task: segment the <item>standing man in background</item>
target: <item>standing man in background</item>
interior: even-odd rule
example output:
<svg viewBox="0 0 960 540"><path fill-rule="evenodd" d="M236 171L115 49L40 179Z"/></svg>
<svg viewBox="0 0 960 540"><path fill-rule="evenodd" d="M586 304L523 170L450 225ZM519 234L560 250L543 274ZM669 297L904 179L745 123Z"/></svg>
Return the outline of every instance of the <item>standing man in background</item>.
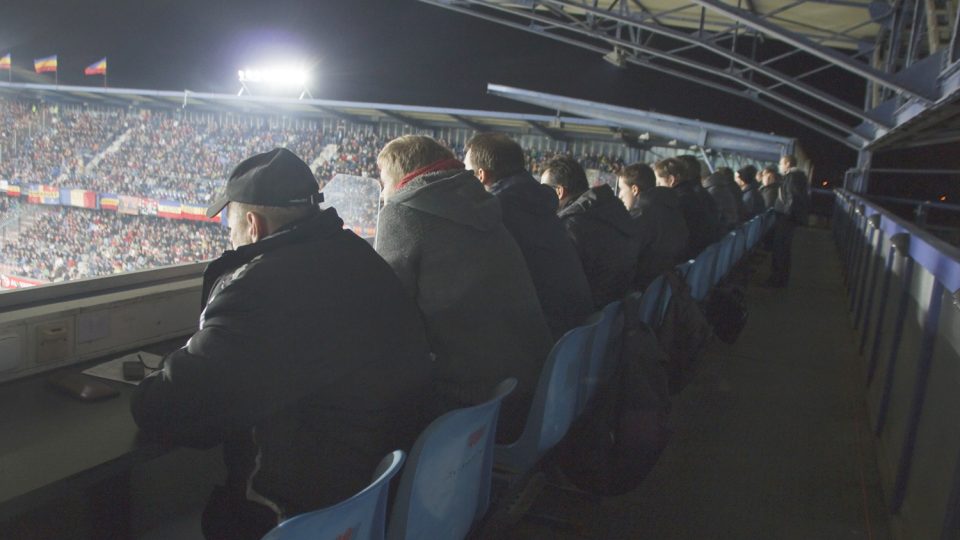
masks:
<svg viewBox="0 0 960 540"><path fill-rule="evenodd" d="M773 236L771 267L771 276L767 284L774 287L787 287L789 280L793 236L795 227L806 223L809 213L810 204L808 179L804 173L796 167L796 158L792 155L784 155L778 164L783 178L774 207L776 215Z"/></svg>

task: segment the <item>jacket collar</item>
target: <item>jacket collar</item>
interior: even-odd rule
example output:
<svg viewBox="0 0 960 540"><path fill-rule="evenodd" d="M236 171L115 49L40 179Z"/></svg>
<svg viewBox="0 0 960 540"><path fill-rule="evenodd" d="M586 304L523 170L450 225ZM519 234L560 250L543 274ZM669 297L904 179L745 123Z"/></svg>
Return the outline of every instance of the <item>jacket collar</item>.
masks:
<svg viewBox="0 0 960 540"><path fill-rule="evenodd" d="M206 306L211 292L215 284L222 275L246 264L258 257L282 247L314 240L320 237L333 234L342 230L343 222L333 208L327 208L314 215L287 225L262 240L231 250L224 251L220 257L209 263L204 272L201 299L201 308Z"/></svg>

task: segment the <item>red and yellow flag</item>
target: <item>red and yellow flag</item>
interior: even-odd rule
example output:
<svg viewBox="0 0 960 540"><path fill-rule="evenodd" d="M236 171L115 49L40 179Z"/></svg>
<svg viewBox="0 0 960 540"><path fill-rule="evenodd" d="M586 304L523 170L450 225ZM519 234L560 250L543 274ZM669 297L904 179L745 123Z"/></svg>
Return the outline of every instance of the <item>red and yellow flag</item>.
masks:
<svg viewBox="0 0 960 540"><path fill-rule="evenodd" d="M35 59L34 64L36 73L57 72L57 54L43 58Z"/></svg>
<svg viewBox="0 0 960 540"><path fill-rule="evenodd" d="M9 70L11 69L11 53L7 53L6 55L0 58L0 69Z"/></svg>
<svg viewBox="0 0 960 540"><path fill-rule="evenodd" d="M107 60L108 59L104 58L86 67L83 74L89 76L94 75L106 75L107 69Z"/></svg>

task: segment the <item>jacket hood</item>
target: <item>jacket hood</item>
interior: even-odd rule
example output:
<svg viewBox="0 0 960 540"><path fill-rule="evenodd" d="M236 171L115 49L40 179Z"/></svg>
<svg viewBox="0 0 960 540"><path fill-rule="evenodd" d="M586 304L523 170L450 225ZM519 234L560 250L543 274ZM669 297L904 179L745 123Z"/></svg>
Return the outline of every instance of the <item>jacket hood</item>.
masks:
<svg viewBox="0 0 960 540"><path fill-rule="evenodd" d="M425 174L412 180L392 197L387 204L397 204L480 230L489 231L501 224L502 216L500 205L496 198L485 190L482 185L470 171L453 170Z"/></svg>
<svg viewBox="0 0 960 540"><path fill-rule="evenodd" d="M562 218L583 215L607 223L622 233L628 236L635 236L637 232L636 226L620 200L614 194L609 185L602 185L589 189L561 209L557 214Z"/></svg>
<svg viewBox="0 0 960 540"><path fill-rule="evenodd" d="M551 188L536 181L531 174L523 170L523 172L501 179L490 188L490 193L500 198L502 204L508 202L517 205L527 212L537 215L547 215L556 214L559 204L556 194Z"/></svg>

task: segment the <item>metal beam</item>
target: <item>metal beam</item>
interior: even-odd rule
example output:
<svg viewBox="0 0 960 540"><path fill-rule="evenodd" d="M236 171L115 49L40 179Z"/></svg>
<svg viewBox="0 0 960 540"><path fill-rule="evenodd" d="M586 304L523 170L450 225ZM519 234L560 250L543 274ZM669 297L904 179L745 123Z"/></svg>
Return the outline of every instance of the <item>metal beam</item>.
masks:
<svg viewBox="0 0 960 540"><path fill-rule="evenodd" d="M529 120L525 123L539 133L546 136L551 139L561 142L570 142L569 138L558 131L548 128L538 122Z"/></svg>
<svg viewBox="0 0 960 540"><path fill-rule="evenodd" d="M802 35L793 32L751 14L745 11L723 3L718 0L691 0L696 3L709 8L756 30L765 33L850 72L860 76L875 83L898 91L928 103L936 100L936 97L928 94L922 90L895 80L887 74L816 43Z"/></svg>
<svg viewBox="0 0 960 540"><path fill-rule="evenodd" d="M699 38L695 35L644 23L632 18L619 15L607 14L606 16L616 21L637 26L649 31L698 46L716 54L743 65L750 69L810 96L826 104L862 120L874 123L880 127L891 128L876 116L864 111L820 90L735 52L716 45L709 41ZM549 2L577 7L587 12L597 14L603 14L603 10L598 10L566 0L546 0Z"/></svg>
<svg viewBox="0 0 960 540"><path fill-rule="evenodd" d="M354 115L342 112L333 108L315 105L315 108L327 114L341 119L350 122L366 125L376 125L374 121Z"/></svg>
<svg viewBox="0 0 960 540"><path fill-rule="evenodd" d="M463 116L459 115L452 114L449 116L465 126L478 132L484 132L492 130L490 127L478 122L469 119Z"/></svg>
<svg viewBox="0 0 960 540"><path fill-rule="evenodd" d="M590 44L576 39L543 31L543 26L535 29L530 26L460 6L448 4L437 0L419 0L426 3L527 32L567 44L593 51L601 55L608 53L609 49ZM714 81L654 63L647 59L628 55L627 61L633 64L651 69L742 98L746 98L779 114L786 110L781 107L774 107L765 101L758 101L748 92L721 85ZM689 67L693 69L731 80L752 90L757 94L766 93L764 87L727 72L718 72L715 67L688 60L675 58L656 50L618 40L632 48L641 49L651 55ZM853 128L842 124L835 118L827 117L789 98L773 93L769 97L800 113L813 118L827 126L842 129L851 135L857 135ZM505 7L499 6L488 6L494 9L525 18L531 21L558 27L559 23L531 13L517 13ZM825 127L819 126L814 129L825 134L830 133ZM581 29L570 29L572 31L596 37ZM812 127L811 123L804 121L803 126ZM788 118L794 119L796 115L788 114Z"/></svg>
<svg viewBox="0 0 960 540"><path fill-rule="evenodd" d="M435 128L429 126L417 120L410 118L405 115L389 110L378 109L377 111L389 117L413 128L425 131L434 132Z"/></svg>
<svg viewBox="0 0 960 540"><path fill-rule="evenodd" d="M779 157L781 149L792 143L792 139L731 127L701 122L683 118L561 96L497 85L488 85L488 93L513 100L558 110L567 113L598 119L633 130L650 133L658 137L676 140L686 145L695 145L722 150Z"/></svg>

